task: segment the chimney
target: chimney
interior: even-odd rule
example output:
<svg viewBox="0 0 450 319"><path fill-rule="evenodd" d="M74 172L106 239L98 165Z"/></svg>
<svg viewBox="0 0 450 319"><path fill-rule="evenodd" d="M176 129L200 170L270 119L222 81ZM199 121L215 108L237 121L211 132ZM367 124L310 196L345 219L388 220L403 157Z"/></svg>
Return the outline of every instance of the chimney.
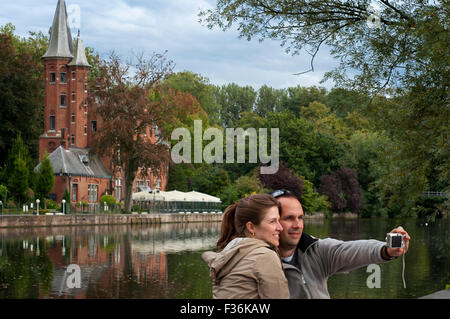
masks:
<svg viewBox="0 0 450 319"><path fill-rule="evenodd" d="M61 146L63 146L67 151L69 148L69 144L68 137L66 137L66 131L67 129L65 128L61 128L61 142L60 140Z"/></svg>

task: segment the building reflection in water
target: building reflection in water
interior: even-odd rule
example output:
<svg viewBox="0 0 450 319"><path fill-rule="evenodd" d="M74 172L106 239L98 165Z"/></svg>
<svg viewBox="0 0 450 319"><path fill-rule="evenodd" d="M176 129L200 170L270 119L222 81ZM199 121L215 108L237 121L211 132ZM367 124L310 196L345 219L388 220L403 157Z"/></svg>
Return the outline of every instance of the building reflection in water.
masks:
<svg viewBox="0 0 450 319"><path fill-rule="evenodd" d="M22 239L24 248L37 254L45 253L53 265L53 278L51 286L51 291L47 294L40 293L39 298L67 298L71 299L100 298L170 298L168 255L184 253L188 251L200 251L214 248L219 236L220 223L193 223L191 224L169 224L145 226L141 225L67 227L59 227L40 229L15 229L1 230L3 238L9 240ZM68 265L78 265L80 270L80 288L72 288L67 284L78 274L66 272Z"/></svg>

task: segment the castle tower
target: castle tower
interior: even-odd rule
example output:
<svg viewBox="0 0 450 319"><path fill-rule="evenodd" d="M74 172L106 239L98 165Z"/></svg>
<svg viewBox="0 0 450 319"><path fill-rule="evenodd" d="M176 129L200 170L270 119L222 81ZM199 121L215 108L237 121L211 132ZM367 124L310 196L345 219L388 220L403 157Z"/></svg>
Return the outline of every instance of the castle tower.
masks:
<svg viewBox="0 0 450 319"><path fill-rule="evenodd" d="M41 160L45 152L50 153L60 146L67 149L71 146L86 148L88 144L88 107L86 102L87 92L87 84L89 68L82 41L79 34L74 46L68 20L66 5L64 0L58 0L56 11L51 29L48 49L42 58L44 62L44 70L45 90L44 133L40 136L39 145L39 155Z"/></svg>

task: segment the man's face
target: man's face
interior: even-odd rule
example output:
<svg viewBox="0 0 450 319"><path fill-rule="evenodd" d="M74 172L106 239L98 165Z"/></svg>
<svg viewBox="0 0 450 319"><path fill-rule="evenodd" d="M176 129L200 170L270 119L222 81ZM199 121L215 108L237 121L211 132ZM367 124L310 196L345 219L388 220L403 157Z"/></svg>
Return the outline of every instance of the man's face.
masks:
<svg viewBox="0 0 450 319"><path fill-rule="evenodd" d="M280 224L282 225L283 229L280 235L280 250L290 250L295 248L300 240L304 226L303 223L304 212L300 203L297 199L289 197L281 197L277 200L281 203L282 211L281 209Z"/></svg>

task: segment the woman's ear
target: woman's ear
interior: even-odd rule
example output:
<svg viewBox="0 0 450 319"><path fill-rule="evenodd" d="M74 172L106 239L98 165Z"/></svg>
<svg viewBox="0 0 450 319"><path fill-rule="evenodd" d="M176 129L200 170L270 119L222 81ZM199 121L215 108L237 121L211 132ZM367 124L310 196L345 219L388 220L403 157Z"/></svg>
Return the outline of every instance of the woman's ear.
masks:
<svg viewBox="0 0 450 319"><path fill-rule="evenodd" d="M250 237L254 237L255 235L255 228L256 228L254 224L250 221L249 221L245 224L247 232L248 233Z"/></svg>

